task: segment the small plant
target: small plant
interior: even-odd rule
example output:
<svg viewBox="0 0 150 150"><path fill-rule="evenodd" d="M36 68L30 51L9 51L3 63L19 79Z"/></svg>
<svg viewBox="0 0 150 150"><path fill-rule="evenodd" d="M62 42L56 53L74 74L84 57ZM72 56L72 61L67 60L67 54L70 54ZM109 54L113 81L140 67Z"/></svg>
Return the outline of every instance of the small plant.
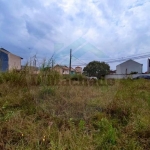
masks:
<svg viewBox="0 0 150 150"><path fill-rule="evenodd" d="M39 93L39 97L43 99L43 98L47 96L51 96L55 95L55 89L51 87L47 86L46 86L42 87L42 88Z"/></svg>
<svg viewBox="0 0 150 150"><path fill-rule="evenodd" d="M87 123L83 120L80 120L79 124L79 128L80 130L84 130L85 128L85 124Z"/></svg>

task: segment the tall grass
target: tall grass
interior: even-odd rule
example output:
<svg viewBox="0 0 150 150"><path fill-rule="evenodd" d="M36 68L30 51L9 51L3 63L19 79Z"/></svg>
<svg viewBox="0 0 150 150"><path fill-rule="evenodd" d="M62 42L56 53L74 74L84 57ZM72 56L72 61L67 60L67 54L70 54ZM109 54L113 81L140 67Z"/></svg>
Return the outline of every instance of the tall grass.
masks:
<svg viewBox="0 0 150 150"><path fill-rule="evenodd" d="M63 85L59 83L64 79L56 72L48 70L43 70L38 74L34 75L27 69L22 72L11 71L13 72L0 73L0 149L5 150L9 149L16 150L16 149L23 150L27 149L46 150L65 150L69 149L74 150L80 150L123 149L136 150L143 149L147 150L150 146L150 119L149 115L150 111L150 82L146 80L117 80L111 84L106 84L107 82L103 81L99 81L92 86L87 85L83 83L77 85L73 84Z"/></svg>

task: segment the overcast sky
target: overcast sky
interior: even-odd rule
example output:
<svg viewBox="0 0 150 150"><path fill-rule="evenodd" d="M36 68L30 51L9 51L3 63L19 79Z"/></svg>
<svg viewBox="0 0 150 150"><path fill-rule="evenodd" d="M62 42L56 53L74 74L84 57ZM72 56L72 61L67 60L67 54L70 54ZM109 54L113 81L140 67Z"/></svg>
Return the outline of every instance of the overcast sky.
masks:
<svg viewBox="0 0 150 150"><path fill-rule="evenodd" d="M48 59L55 53L55 63L69 64L69 50L72 49L73 56L73 65L84 63L83 62L87 63L92 60L97 60L101 61L107 59L114 58L118 58L126 56L148 52L150 52L150 0L85 0L87 1L79 0L0 0L0 46L24 58L23 63L24 63L36 54L39 64L44 59ZM147 64L147 58L135 61L137 61L144 64L144 71L146 70ZM117 63L110 64L111 68L114 70Z"/></svg>

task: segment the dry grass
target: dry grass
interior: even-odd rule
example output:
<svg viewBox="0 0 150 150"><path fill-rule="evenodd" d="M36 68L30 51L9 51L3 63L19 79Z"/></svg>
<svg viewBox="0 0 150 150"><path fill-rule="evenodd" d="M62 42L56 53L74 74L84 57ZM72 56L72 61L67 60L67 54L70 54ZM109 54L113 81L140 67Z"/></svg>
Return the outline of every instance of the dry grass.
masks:
<svg viewBox="0 0 150 150"><path fill-rule="evenodd" d="M7 73L5 76L1 75L0 94L0 149L5 150L34 150L32 149L41 150L88 150L113 149L130 149L136 150L143 149L147 150L150 146L150 119L149 115L150 111L150 82L146 80L139 80L135 81L129 80L125 80L115 81L114 85L101 84L99 87L98 84L92 86L82 85L67 85L69 86L57 85L53 86L48 84L51 78L46 74L45 78L40 77L40 81L36 82L39 78L33 82L29 74L23 75L14 74L12 79L12 73ZM50 77L54 77L52 74ZM57 75L57 81L59 79Z"/></svg>

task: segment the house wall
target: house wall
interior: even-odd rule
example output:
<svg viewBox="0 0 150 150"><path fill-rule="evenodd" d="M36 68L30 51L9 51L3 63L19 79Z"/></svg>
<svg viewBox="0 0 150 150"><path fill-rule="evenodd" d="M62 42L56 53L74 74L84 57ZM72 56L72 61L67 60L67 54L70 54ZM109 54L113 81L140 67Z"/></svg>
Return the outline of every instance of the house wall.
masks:
<svg viewBox="0 0 150 150"><path fill-rule="evenodd" d="M133 61L128 61L124 63L117 66L116 69L116 74L127 74L125 73L130 74L131 72L135 72L142 73L142 69L143 65L135 62Z"/></svg>
<svg viewBox="0 0 150 150"><path fill-rule="evenodd" d="M9 70L15 69L20 70L21 68L21 58L17 56L10 53L8 55L9 60L8 64L9 66Z"/></svg>
<svg viewBox="0 0 150 150"><path fill-rule="evenodd" d="M69 70L68 67L64 66L62 66L56 65L53 69L62 75L63 74L69 74Z"/></svg>
<svg viewBox="0 0 150 150"><path fill-rule="evenodd" d="M61 67L57 66L53 68L55 69L54 70L61 74L63 74L63 71Z"/></svg>
<svg viewBox="0 0 150 150"><path fill-rule="evenodd" d="M0 71L2 71L3 72L8 70L8 54L4 53L5 52L0 51Z"/></svg>
<svg viewBox="0 0 150 150"><path fill-rule="evenodd" d="M82 74L82 68L80 67L76 67L75 70L77 74Z"/></svg>
<svg viewBox="0 0 150 150"><path fill-rule="evenodd" d="M69 74L69 70L63 70L63 74Z"/></svg>

